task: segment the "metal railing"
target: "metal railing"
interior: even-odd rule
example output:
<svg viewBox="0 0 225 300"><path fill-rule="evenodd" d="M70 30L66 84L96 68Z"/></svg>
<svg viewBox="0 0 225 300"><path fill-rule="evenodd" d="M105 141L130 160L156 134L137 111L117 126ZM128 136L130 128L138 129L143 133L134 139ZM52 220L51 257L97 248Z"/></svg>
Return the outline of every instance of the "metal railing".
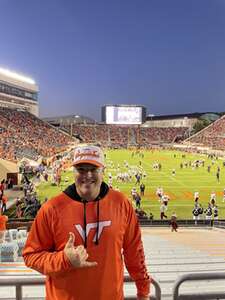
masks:
<svg viewBox="0 0 225 300"><path fill-rule="evenodd" d="M22 294L22 287L25 286L32 286L41 285L45 284L45 276L40 276L37 275L33 276L28 276L30 277L24 276L9 276L11 277L5 276L1 276L0 279L0 287L5 286L15 286L16 290L15 289L16 295L16 300L21 300L23 299Z"/></svg>
<svg viewBox="0 0 225 300"><path fill-rule="evenodd" d="M209 228L212 227L213 224L214 223L209 220L202 219L198 220L184 219L179 219L181 220L177 220L178 226L183 227L205 227ZM145 218L139 218L139 222L142 227L150 227L148 226L155 227L168 227L170 222L170 220L160 220L158 219L152 220Z"/></svg>
<svg viewBox="0 0 225 300"><path fill-rule="evenodd" d="M154 286L155 290L155 295L151 295L150 298L152 300L161 300L161 289L159 284L158 281L151 277L151 284ZM133 282L133 281L130 276L125 276L124 278L124 282ZM123 299L128 300L132 300L137 299L136 296L132 296L130 297L126 297Z"/></svg>
<svg viewBox="0 0 225 300"><path fill-rule="evenodd" d="M28 276L30 277L24 276L12 276L8 277L2 276L0 278L0 287L5 286L15 286L16 290L15 289L16 295L16 300L21 300L23 299L22 294L22 287L25 286L31 286L44 285L45 283L45 276L41 275L35 275L33 276ZM161 300L161 289L158 282L152 278L151 279L151 284L154 285L155 289L155 295L151 296L150 299L153 300ZM124 278L124 282L133 282L131 278L129 276L125 276ZM123 299L128 300L132 300L136 299L136 296L130 296Z"/></svg>
<svg viewBox="0 0 225 300"><path fill-rule="evenodd" d="M173 300L200 300L225 299L225 290L224 288L224 292L209 292L199 293L197 289L195 289L195 293L189 294L179 294L179 289L181 285L183 282L192 281L213 280L220 280L225 279L225 272L218 272L216 273L204 273L186 274L179 277L174 284L173 289ZM208 287L208 282L207 285Z"/></svg>
<svg viewBox="0 0 225 300"><path fill-rule="evenodd" d="M224 229L225 227L225 221L219 221L215 220L214 223L214 227L219 228L220 228Z"/></svg>

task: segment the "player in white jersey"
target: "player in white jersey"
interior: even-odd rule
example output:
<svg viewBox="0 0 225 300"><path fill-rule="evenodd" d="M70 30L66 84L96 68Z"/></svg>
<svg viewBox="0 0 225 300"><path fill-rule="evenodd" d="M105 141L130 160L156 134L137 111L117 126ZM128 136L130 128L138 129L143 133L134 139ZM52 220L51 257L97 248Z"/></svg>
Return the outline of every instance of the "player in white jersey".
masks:
<svg viewBox="0 0 225 300"><path fill-rule="evenodd" d="M160 202L163 195L163 188L162 187L158 187L156 190L156 194L159 198L159 200Z"/></svg>
<svg viewBox="0 0 225 300"><path fill-rule="evenodd" d="M194 194L194 199L195 203L198 203L199 197L199 192L196 191Z"/></svg>
<svg viewBox="0 0 225 300"><path fill-rule="evenodd" d="M162 201L165 205L166 207L168 204L168 202L170 199L168 195L164 194L161 199L162 199Z"/></svg>

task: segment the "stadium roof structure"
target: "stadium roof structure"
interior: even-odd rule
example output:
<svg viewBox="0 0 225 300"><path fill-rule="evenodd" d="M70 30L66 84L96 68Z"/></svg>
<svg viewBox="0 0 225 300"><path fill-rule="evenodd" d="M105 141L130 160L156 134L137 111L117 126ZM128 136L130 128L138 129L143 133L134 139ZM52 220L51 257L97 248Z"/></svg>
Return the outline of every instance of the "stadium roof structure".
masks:
<svg viewBox="0 0 225 300"><path fill-rule="evenodd" d="M147 115L146 117L146 121L164 120L177 119L183 118L196 119L206 119L215 120L222 116L222 113L214 112L206 112L202 113L196 112L194 113L180 114L162 115L157 116L153 115Z"/></svg>
<svg viewBox="0 0 225 300"><path fill-rule="evenodd" d="M75 115L60 116L56 117L49 117L43 118L41 119L47 122L57 124L55 123L62 124L96 124L96 122L94 119L81 115L77 115L73 114Z"/></svg>

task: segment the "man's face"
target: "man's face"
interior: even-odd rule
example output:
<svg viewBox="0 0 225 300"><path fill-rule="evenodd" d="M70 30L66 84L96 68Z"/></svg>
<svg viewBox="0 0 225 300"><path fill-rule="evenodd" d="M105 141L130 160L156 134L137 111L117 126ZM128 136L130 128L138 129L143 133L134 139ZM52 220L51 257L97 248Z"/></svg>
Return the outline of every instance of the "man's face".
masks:
<svg viewBox="0 0 225 300"><path fill-rule="evenodd" d="M84 164L79 164L74 167L75 175L75 183L77 191L81 198L90 201L94 200L98 195L100 191L100 187L103 180L103 173L104 169L93 165L92 164L82 163Z"/></svg>

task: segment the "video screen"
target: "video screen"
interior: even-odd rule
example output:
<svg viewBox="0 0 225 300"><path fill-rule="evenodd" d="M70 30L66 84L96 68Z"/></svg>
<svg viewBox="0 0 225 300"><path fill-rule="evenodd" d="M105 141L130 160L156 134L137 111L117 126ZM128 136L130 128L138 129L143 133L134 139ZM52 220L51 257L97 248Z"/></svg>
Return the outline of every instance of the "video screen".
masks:
<svg viewBox="0 0 225 300"><path fill-rule="evenodd" d="M141 124L142 122L142 107L122 106L106 106L105 111L105 118L106 124Z"/></svg>

